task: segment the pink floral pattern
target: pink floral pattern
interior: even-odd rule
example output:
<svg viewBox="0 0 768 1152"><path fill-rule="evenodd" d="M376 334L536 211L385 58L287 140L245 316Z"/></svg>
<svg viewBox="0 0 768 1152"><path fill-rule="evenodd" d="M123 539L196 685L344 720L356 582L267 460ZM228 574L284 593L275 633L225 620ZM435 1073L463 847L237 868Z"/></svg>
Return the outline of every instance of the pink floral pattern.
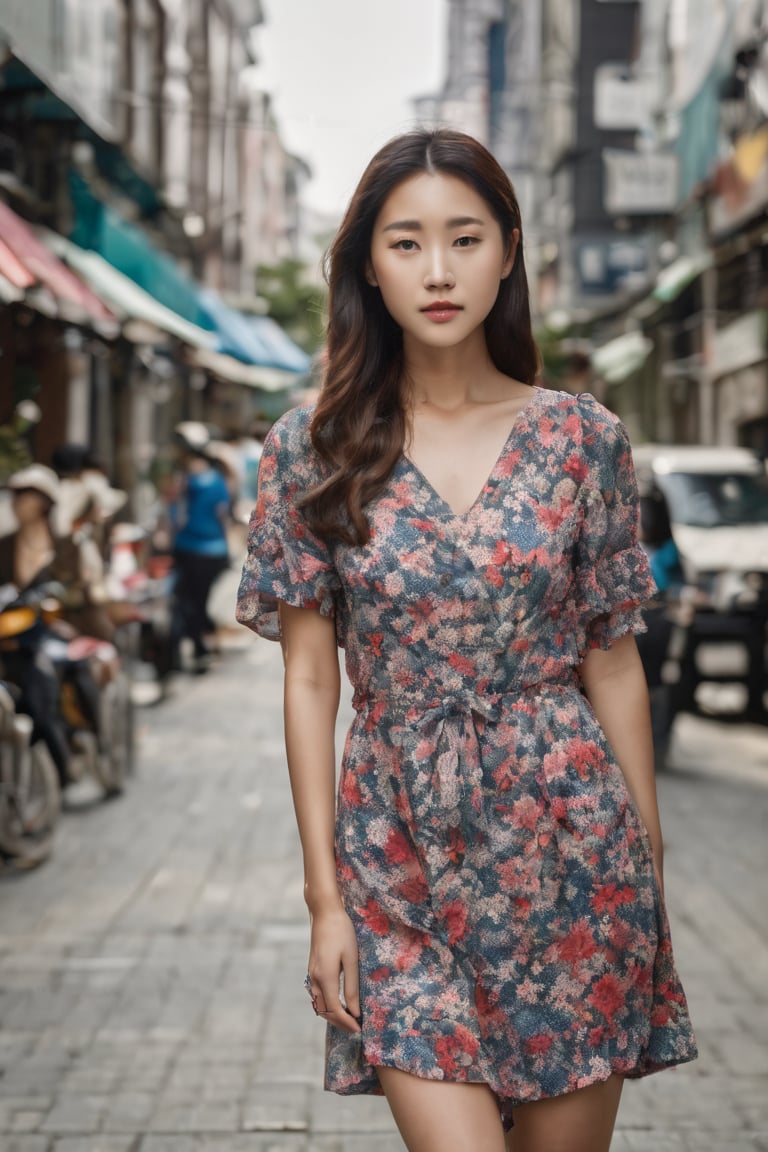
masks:
<svg viewBox="0 0 768 1152"><path fill-rule="evenodd" d="M266 440L237 617L265 637L278 638L277 601L313 607L334 619L353 687L356 715L346 740L338 797L337 858L339 884L359 942L363 1021L361 1038L328 1028L326 1087L341 1093L380 1092L375 1066L394 1066L426 1078L487 1082L506 1110L515 1104L568 1092L617 1072L636 1077L695 1058L696 1048L681 986L675 970L665 910L654 877L649 841L609 745L580 687L578 667L586 652L642 628L639 606L655 591L645 555L637 544L636 490L628 441L621 423L593 398L534 389L472 509L457 516L403 455L382 494L368 507L373 536L364 548L324 543L309 531L295 500L327 473L307 437L311 410L297 408L279 421Z"/></svg>

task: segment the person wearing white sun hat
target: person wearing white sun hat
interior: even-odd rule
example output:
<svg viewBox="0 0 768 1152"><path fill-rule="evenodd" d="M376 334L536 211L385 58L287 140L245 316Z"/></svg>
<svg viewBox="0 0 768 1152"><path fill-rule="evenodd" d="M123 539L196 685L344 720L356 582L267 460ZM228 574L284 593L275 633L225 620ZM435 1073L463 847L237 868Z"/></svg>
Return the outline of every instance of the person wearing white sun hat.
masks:
<svg viewBox="0 0 768 1152"><path fill-rule="evenodd" d="M42 464L33 464L14 473L7 482L16 523L16 530L0 539L0 593L6 606L23 593L51 579L57 552L57 545L51 527L51 515L60 495L60 483L54 471ZM20 644L15 650L2 652L3 674L20 688L21 696L18 706L33 720L35 737L44 741L54 761L62 787L69 783L69 750L58 707L58 680L51 662L36 644Z"/></svg>

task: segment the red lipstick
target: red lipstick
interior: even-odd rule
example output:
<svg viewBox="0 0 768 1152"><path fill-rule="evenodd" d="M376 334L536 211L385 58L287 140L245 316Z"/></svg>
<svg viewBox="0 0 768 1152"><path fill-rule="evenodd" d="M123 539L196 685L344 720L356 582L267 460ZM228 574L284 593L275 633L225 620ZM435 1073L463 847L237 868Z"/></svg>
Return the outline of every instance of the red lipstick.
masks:
<svg viewBox="0 0 768 1152"><path fill-rule="evenodd" d="M442 323L450 320L456 316L462 309L462 307L450 301L435 301L421 310L430 320L436 323Z"/></svg>

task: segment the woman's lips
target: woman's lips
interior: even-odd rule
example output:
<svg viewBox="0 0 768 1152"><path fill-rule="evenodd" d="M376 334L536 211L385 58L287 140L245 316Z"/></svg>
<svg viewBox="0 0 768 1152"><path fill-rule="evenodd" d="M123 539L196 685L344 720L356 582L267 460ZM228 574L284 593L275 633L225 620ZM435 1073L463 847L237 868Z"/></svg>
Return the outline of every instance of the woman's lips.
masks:
<svg viewBox="0 0 768 1152"><path fill-rule="evenodd" d="M427 318L436 323L444 323L454 318L462 309L462 307L447 301L438 301L421 310Z"/></svg>

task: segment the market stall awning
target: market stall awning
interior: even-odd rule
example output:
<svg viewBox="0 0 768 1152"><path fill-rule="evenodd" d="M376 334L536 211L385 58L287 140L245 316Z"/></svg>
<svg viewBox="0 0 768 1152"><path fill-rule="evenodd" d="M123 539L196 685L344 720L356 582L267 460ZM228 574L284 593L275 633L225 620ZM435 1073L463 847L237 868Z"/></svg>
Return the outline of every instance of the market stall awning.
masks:
<svg viewBox="0 0 768 1152"><path fill-rule="evenodd" d="M232 357L203 349L198 349L192 354L191 362L196 365L227 381L267 392L277 392L295 389L297 385L297 373L273 368L246 364Z"/></svg>
<svg viewBox="0 0 768 1152"><path fill-rule="evenodd" d="M291 372L306 372L309 359L284 333L282 346L273 337L268 345L260 334L256 322L262 319L248 316L231 307L214 291L199 285L183 271L172 257L156 248L144 232L97 199L82 178L73 173L70 181L76 213L76 225L71 238L79 247L93 251L162 304L190 323L215 335L217 352L253 366L272 367Z"/></svg>
<svg viewBox="0 0 768 1152"><path fill-rule="evenodd" d="M310 369L311 357L293 341L273 318L266 316L253 316L249 320L252 329L264 349L264 363L290 372L305 373Z"/></svg>
<svg viewBox="0 0 768 1152"><path fill-rule="evenodd" d="M18 287L0 273L0 301L5 304L15 303L24 299L24 291Z"/></svg>
<svg viewBox="0 0 768 1152"><path fill-rule="evenodd" d="M637 330L619 336L593 351L591 355L593 370L609 383L614 384L619 383L626 379L641 367L645 362L653 347L653 342Z"/></svg>
<svg viewBox="0 0 768 1152"><path fill-rule="evenodd" d="M304 373L308 371L311 361L310 357L290 339L275 321L268 317L247 315L229 306L211 289L200 288L200 298L214 325L219 338L219 352L249 365L261 368L272 368L289 374Z"/></svg>
<svg viewBox="0 0 768 1152"><path fill-rule="evenodd" d="M17 289L22 290L31 287L36 283L35 278L25 265L17 257L11 248L0 237L0 275Z"/></svg>
<svg viewBox="0 0 768 1152"><path fill-rule="evenodd" d="M652 295L655 300L661 303L669 303L673 301L695 280L706 270L713 265L713 256L711 251L706 250L691 256L682 256L675 260L659 273Z"/></svg>
<svg viewBox="0 0 768 1152"><path fill-rule="evenodd" d="M62 317L75 323L92 322L99 324L112 324L115 318L105 304L39 240L28 223L18 216L4 202L0 201L0 243L26 271L32 279L30 284L23 284L11 276L5 267L0 267L2 274L18 287L30 287L38 283L50 292L56 300L57 310Z"/></svg>
<svg viewBox="0 0 768 1152"><path fill-rule="evenodd" d="M89 286L104 300L121 319L139 321L194 347L213 349L218 345L215 335L189 322L162 304L115 268L95 252L86 251L57 234L47 231L42 236L46 245L84 279Z"/></svg>

